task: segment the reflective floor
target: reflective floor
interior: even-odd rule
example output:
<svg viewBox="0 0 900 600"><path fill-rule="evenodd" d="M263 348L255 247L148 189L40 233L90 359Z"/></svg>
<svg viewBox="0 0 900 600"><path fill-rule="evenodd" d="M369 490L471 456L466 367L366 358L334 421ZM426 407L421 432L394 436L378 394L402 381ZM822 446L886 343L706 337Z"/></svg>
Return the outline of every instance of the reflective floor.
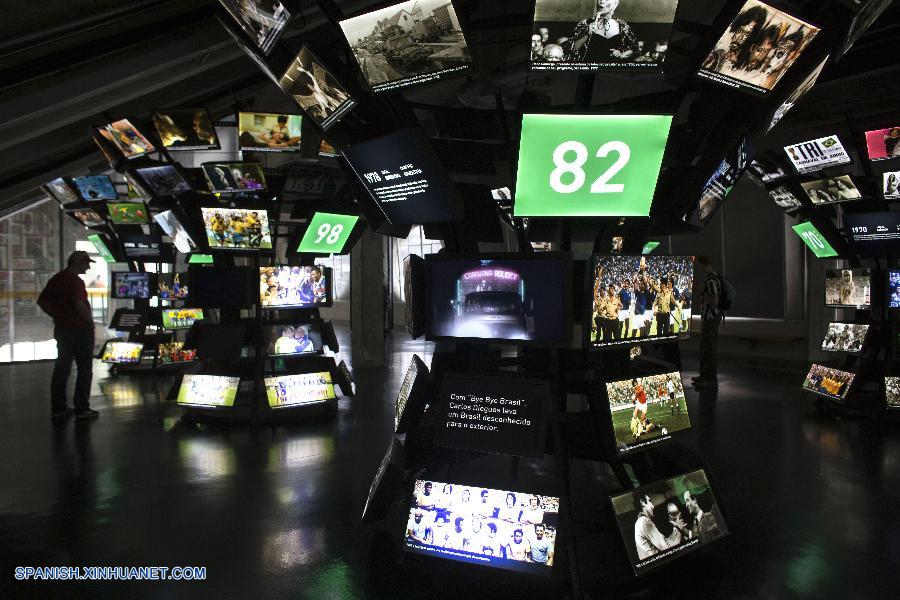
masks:
<svg viewBox="0 0 900 600"><path fill-rule="evenodd" d="M433 562L400 561L383 541L395 533L382 525L363 526L358 522L370 483L391 436L395 395L412 352L430 360L431 345L397 333L390 343L389 368L356 371L358 396L340 401L336 419L278 428L216 427L185 423L177 407L163 400L170 380L106 376L105 366L96 365L93 404L102 414L95 422L50 424L47 397L50 363L0 367L0 419L0 598L358 598L496 598L565 597L569 590L541 591L506 578L498 590L476 566L448 571ZM685 558L655 574L605 590L585 588L586 597L685 598L900 598L900 422L851 422L816 412L811 398L799 391L800 375L724 366L719 394L687 396L695 428L680 440L704 459L728 516L731 538ZM16 582L14 566L206 566L207 580L200 582ZM601 555L581 557L582 569L603 568ZM624 551L613 535L607 552ZM696 373L688 360L685 379ZM596 504L607 511L603 497Z"/></svg>

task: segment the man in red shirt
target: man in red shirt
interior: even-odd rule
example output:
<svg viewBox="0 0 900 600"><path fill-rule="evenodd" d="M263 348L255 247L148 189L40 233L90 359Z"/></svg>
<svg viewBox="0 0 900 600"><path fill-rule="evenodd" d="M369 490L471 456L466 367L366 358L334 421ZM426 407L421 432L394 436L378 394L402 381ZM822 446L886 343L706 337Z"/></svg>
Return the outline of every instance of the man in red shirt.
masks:
<svg viewBox="0 0 900 600"><path fill-rule="evenodd" d="M84 282L79 276L86 273L92 261L85 251L75 251L69 256L66 269L53 276L39 296L37 305L54 320L54 337L57 343L58 356L56 360L51 382L51 416L55 419L66 417L73 413L67 408L66 389L73 359L78 369L73 400L75 419L95 418L100 414L90 408L89 401L92 379L92 368L94 341L94 326L92 314Z"/></svg>

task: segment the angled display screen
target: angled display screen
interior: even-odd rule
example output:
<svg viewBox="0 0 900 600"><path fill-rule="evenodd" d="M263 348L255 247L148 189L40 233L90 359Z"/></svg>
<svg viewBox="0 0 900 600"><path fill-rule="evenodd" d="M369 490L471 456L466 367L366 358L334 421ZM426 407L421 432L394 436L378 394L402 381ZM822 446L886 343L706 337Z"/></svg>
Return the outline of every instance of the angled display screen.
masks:
<svg viewBox="0 0 900 600"><path fill-rule="evenodd" d="M203 320L204 316L203 310L198 308L179 308L175 309L161 309L161 320L163 328L168 330L187 329L191 328L195 322Z"/></svg>
<svg viewBox="0 0 900 600"><path fill-rule="evenodd" d="M238 116L239 146L240 151L265 152L300 152L302 116L296 115L273 113L249 112L240 112Z"/></svg>
<svg viewBox="0 0 900 600"><path fill-rule="evenodd" d="M264 382L269 406L274 409L285 408L326 401L337 397L335 391L330 372L315 372L264 378Z"/></svg>
<svg viewBox="0 0 900 600"><path fill-rule="evenodd" d="M568 260L562 255L545 253L538 255L486 255L481 257L461 258L450 255L430 255L426 257L430 278L431 320L428 339L456 338L496 342L544 343L553 344L565 343L569 336L566 314L569 303L567 280Z"/></svg>
<svg viewBox="0 0 900 600"><path fill-rule="evenodd" d="M900 171L894 171L892 172L886 172L882 174L882 181L883 185L882 190L883 197L887 200L896 200L900 199Z"/></svg>
<svg viewBox="0 0 900 600"><path fill-rule="evenodd" d="M115 263L117 260L110 250L104 237L98 234L92 234L87 236L88 242L89 240L103 260L108 263Z"/></svg>
<svg viewBox="0 0 900 600"><path fill-rule="evenodd" d="M628 70L661 71L667 53L670 35L678 4L677 0L631 0L592 2L576 0L536 0L531 41L531 69L536 70Z"/></svg>
<svg viewBox="0 0 900 600"><path fill-rule="evenodd" d="M166 342L158 345L157 354L158 362L162 364L174 364L194 361L196 358L196 349L184 349L184 342Z"/></svg>
<svg viewBox="0 0 900 600"><path fill-rule="evenodd" d="M90 209L79 209L66 212L86 227L98 227L104 225L105 221L101 215L95 211Z"/></svg>
<svg viewBox="0 0 900 600"><path fill-rule="evenodd" d="M690 331L694 266L694 257L660 256L594 255L592 265L592 301L587 330L590 345L597 347L639 343L647 341L666 341L685 337Z"/></svg>
<svg viewBox="0 0 900 600"><path fill-rule="evenodd" d="M173 165L164 165L160 166L147 167L135 169L136 174L144 184L144 188L153 196L172 196L192 191L191 187L178 171Z"/></svg>
<svg viewBox="0 0 900 600"><path fill-rule="evenodd" d="M180 300L188 298L187 273L166 273L157 275L157 294L160 299L167 300Z"/></svg>
<svg viewBox="0 0 900 600"><path fill-rule="evenodd" d="M182 406L215 408L224 407L233 407L240 381L239 377L231 377L208 375L185 374L183 378L177 398L177 404Z"/></svg>
<svg viewBox="0 0 900 600"><path fill-rule="evenodd" d="M613 509L623 541L634 572L639 575L653 568L669 562L688 552L697 549L724 537L729 533L705 472L701 469L693 472L645 485L611 498Z"/></svg>
<svg viewBox="0 0 900 600"><path fill-rule="evenodd" d="M272 240L267 210L259 210L223 208L201 208L202 216L208 244L211 250L272 250Z"/></svg>
<svg viewBox="0 0 900 600"><path fill-rule="evenodd" d="M416 480L404 534L406 551L446 559L541 576L550 576L554 562L560 500L556 497L425 480Z"/></svg>
<svg viewBox="0 0 900 600"><path fill-rule="evenodd" d="M803 206L797 198L787 187L780 186L773 189L768 192L770 198L781 208L787 211L795 210Z"/></svg>
<svg viewBox="0 0 900 600"><path fill-rule="evenodd" d="M674 372L605 383L617 451L621 454L651 446L671 439L671 434L691 427L682 380L679 372Z"/></svg>
<svg viewBox="0 0 900 600"><path fill-rule="evenodd" d="M870 326L867 324L854 324L833 322L829 324L821 347L823 351L858 353L862 351L863 345Z"/></svg>
<svg viewBox="0 0 900 600"><path fill-rule="evenodd" d="M835 400L844 401L855 378L856 374L836 369L830 368L817 364L813 364L803 383L803 389Z"/></svg>
<svg viewBox="0 0 900 600"><path fill-rule="evenodd" d="M307 47L303 46L292 62L279 79L279 85L304 111L321 129L328 129L355 106L355 102L341 84L323 65Z"/></svg>
<svg viewBox="0 0 900 600"><path fill-rule="evenodd" d="M869 159L873 161L900 158L900 125L883 129L870 131L865 132L867 151Z"/></svg>
<svg viewBox="0 0 900 600"><path fill-rule="evenodd" d="M857 252L875 256L900 250L900 212L878 212L876 213L845 213L844 218L844 231L851 246Z"/></svg>
<svg viewBox="0 0 900 600"><path fill-rule="evenodd" d="M344 148L344 155L375 203L392 225L420 224L463 220L462 201L454 185L431 146L418 130L404 129L383 137Z"/></svg>
<svg viewBox="0 0 900 600"><path fill-rule="evenodd" d="M75 177L72 179L82 199L86 201L109 200L117 200L118 194L112 181L108 175L90 175Z"/></svg>
<svg viewBox="0 0 900 600"><path fill-rule="evenodd" d="M107 141L123 155L126 159L130 159L145 155L155 151L153 144L131 124L129 120L123 119L102 127L97 130L101 137Z"/></svg>
<svg viewBox="0 0 900 600"><path fill-rule="evenodd" d="M870 307L871 287L871 281L870 268L854 268L850 269L827 270L825 276L825 305L831 307L866 308ZM898 273L898 283L900 283L900 273Z"/></svg>
<svg viewBox="0 0 900 600"><path fill-rule="evenodd" d="M148 299L154 294L151 285L151 274L138 272L112 272L111 275L112 284L110 292L111 298L122 299Z"/></svg>
<svg viewBox="0 0 900 600"><path fill-rule="evenodd" d="M768 134L781 120L815 84L830 59L830 55L825 57L795 89L791 93L780 106L773 115L767 130Z"/></svg>
<svg viewBox="0 0 900 600"><path fill-rule="evenodd" d="M849 175L841 175L843 176L832 177L827 179L808 182L802 182L801 186L812 202L817 205L836 203L861 199L862 197Z"/></svg>
<svg viewBox="0 0 900 600"><path fill-rule="evenodd" d="M266 190L266 181L260 164L251 162L224 162L220 163L203 163L201 167L211 192L220 194L229 193L252 192L261 192Z"/></svg>
<svg viewBox="0 0 900 600"><path fill-rule="evenodd" d="M888 409L893 411L900 410L900 377L885 377L886 404Z"/></svg>
<svg viewBox="0 0 900 600"><path fill-rule="evenodd" d="M135 364L140 363L144 345L141 343L135 343L116 341L107 341L101 352L101 361L105 363L114 364Z"/></svg>
<svg viewBox="0 0 900 600"><path fill-rule="evenodd" d="M61 204L66 204L75 202L79 202L80 198L68 183L62 178L57 178L50 181L43 186L44 191L46 192Z"/></svg>
<svg viewBox="0 0 900 600"><path fill-rule="evenodd" d="M206 109L172 109L155 112L152 116L153 122L163 146L170 151L190 151L219 149L220 145L216 132L209 114Z"/></svg>
<svg viewBox="0 0 900 600"><path fill-rule="evenodd" d="M144 224L148 223L148 212L146 206L143 202L127 202L117 203L109 202L107 205L110 221L115 224L123 225L134 224Z"/></svg>
<svg viewBox="0 0 900 600"><path fill-rule="evenodd" d="M288 356L321 353L323 346L322 337L318 327L310 322L301 322L299 323L273 325L264 328L266 344L266 351L269 356Z"/></svg>
<svg viewBox="0 0 900 600"><path fill-rule="evenodd" d="M791 227L813 254L818 258L826 258L839 256L837 252L811 222L807 221Z"/></svg>
<svg viewBox="0 0 900 600"><path fill-rule="evenodd" d="M340 26L367 82L375 93L437 80L467 70L471 62L470 53L452 2L445 0L406 0L378 10L340 21Z"/></svg>
<svg viewBox="0 0 900 600"><path fill-rule="evenodd" d="M652 202L672 121L672 116L640 115L576 115L524 114L522 124L514 213L518 217L648 216Z"/></svg>
<svg viewBox="0 0 900 600"><path fill-rule="evenodd" d="M360 216L318 212L316 212L310 220L304 234L300 240L297 251L301 253L326 254L342 254L346 252L345 246L355 226L360 221Z"/></svg>
<svg viewBox="0 0 900 600"><path fill-rule="evenodd" d="M798 173L803 174L813 172L827 167L851 163L851 159L836 134L818 139L787 146L784 149Z"/></svg>
<svg viewBox="0 0 900 600"><path fill-rule="evenodd" d="M185 229L176 215L172 210L168 210L154 215L154 221L161 227L165 234L171 238L174 246L180 252L186 254L190 253L197 249L194 241Z"/></svg>
<svg viewBox="0 0 900 600"><path fill-rule="evenodd" d="M748 0L703 62L699 75L716 82L740 89L749 89L762 93L770 92L799 57L820 29L757 0Z"/></svg>
<svg viewBox="0 0 900 600"><path fill-rule="evenodd" d="M319 266L276 266L272 267L259 267L259 284L260 302L264 308L311 308L331 305L331 292L330 269Z"/></svg>
<svg viewBox="0 0 900 600"><path fill-rule="evenodd" d="M722 161L714 174L705 185L698 207L698 215L701 222L705 223L709 220L731 191L734 186L746 170L755 154L755 150L749 138L744 134L733 152Z"/></svg>
<svg viewBox="0 0 900 600"><path fill-rule="evenodd" d="M265 53L269 53L283 32L292 15L279 0L220 0L221 4L256 45Z"/></svg>

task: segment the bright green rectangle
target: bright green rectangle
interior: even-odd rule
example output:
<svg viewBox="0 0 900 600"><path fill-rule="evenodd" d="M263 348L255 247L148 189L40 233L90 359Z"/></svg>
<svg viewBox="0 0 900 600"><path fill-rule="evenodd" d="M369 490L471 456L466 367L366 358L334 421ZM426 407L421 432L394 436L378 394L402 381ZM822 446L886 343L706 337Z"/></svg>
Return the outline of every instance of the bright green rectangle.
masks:
<svg viewBox="0 0 900 600"><path fill-rule="evenodd" d="M101 237L97 234L87 235L87 238L93 245L105 262L110 263L115 263L116 259L112 254Z"/></svg>
<svg viewBox="0 0 900 600"><path fill-rule="evenodd" d="M187 262L190 264L213 264L214 262L213 256L208 254L192 254Z"/></svg>
<svg viewBox="0 0 900 600"><path fill-rule="evenodd" d="M819 258L826 258L839 256L838 254L811 222L807 222L809 221L793 226L793 229L810 250Z"/></svg>
<svg viewBox="0 0 900 600"><path fill-rule="evenodd" d="M306 231L300 242L297 251L301 253L328 254L338 254L342 253L352 231L354 227L359 220L359 216L316 212L310 221Z"/></svg>
<svg viewBox="0 0 900 600"><path fill-rule="evenodd" d="M523 117L514 208L514 215L518 217L582 217L593 216L616 217L644 217L649 215L673 117L660 115L569 115L527 114Z"/></svg>
<svg viewBox="0 0 900 600"><path fill-rule="evenodd" d="M656 248L660 246L660 241L650 241L645 244L642 250L642 255L648 255L652 253Z"/></svg>

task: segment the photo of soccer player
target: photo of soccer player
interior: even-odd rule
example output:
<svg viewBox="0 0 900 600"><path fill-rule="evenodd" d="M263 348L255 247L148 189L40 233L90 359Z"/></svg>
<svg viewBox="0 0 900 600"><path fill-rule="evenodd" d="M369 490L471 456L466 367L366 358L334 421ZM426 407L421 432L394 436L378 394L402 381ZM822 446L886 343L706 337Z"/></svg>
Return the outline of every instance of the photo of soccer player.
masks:
<svg viewBox="0 0 900 600"><path fill-rule="evenodd" d="M827 179L800 183L812 203L817 205L828 204L861 199L861 195L849 175L841 175L843 176L832 177Z"/></svg>
<svg viewBox="0 0 900 600"><path fill-rule="evenodd" d="M175 299L186 299L188 296L187 273L167 273L158 275L158 289L157 294L160 299L170 300Z"/></svg>
<svg viewBox="0 0 900 600"><path fill-rule="evenodd" d="M296 56L279 80L280 85L319 127L326 129L353 107L355 103L346 90L317 59L305 45Z"/></svg>
<svg viewBox="0 0 900 600"><path fill-rule="evenodd" d="M135 343L115 341L107 341L101 352L101 361L105 363L114 364L135 364L140 363L143 347L143 343Z"/></svg>
<svg viewBox="0 0 900 600"><path fill-rule="evenodd" d="M272 249L272 242L267 210L219 208L201 208L208 243L211 249L238 250L245 249L253 250Z"/></svg>
<svg viewBox="0 0 900 600"><path fill-rule="evenodd" d="M274 325L266 329L267 351L268 356L285 356L320 352L323 346L321 335L312 323Z"/></svg>
<svg viewBox="0 0 900 600"><path fill-rule="evenodd" d="M239 146L241 151L266 152L299 152L301 141L301 127L302 117L298 115L254 112L240 112L238 118Z"/></svg>
<svg viewBox="0 0 900 600"><path fill-rule="evenodd" d="M592 307L590 317L589 340L593 346L615 345L657 340L672 340L687 334L690 327L693 275L693 257L606 255L594 255L593 260L593 278Z"/></svg>
<svg viewBox="0 0 900 600"><path fill-rule="evenodd" d="M436 80L446 75L467 70L471 62L471 56L452 2L445 0L406 0L381 9L343 20L339 24L367 82L375 92Z"/></svg>
<svg viewBox="0 0 900 600"><path fill-rule="evenodd" d="M883 197L888 200L900 200L900 171L884 172L883 175Z"/></svg>
<svg viewBox="0 0 900 600"><path fill-rule="evenodd" d="M319 266L275 266L275 267L260 267L260 299L263 307L313 307L317 305L326 305L330 300L331 294L330 285L324 268Z"/></svg>
<svg viewBox="0 0 900 600"><path fill-rule="evenodd" d="M172 364L177 363L190 362L196 359L196 349L183 349L184 342L176 342L162 343L158 345L158 362L162 364Z"/></svg>
<svg viewBox="0 0 900 600"><path fill-rule="evenodd" d="M260 164L251 162L227 162L225 163L203 163L201 168L212 192L217 193L252 192L259 192L266 189L266 181Z"/></svg>
<svg viewBox="0 0 900 600"><path fill-rule="evenodd" d="M269 408L282 408L320 402L337 398L330 372L315 372L264 378Z"/></svg>
<svg viewBox="0 0 900 600"><path fill-rule="evenodd" d="M885 387L887 408L890 410L896 410L900 409L900 377L889 377L885 377Z"/></svg>
<svg viewBox="0 0 900 600"><path fill-rule="evenodd" d="M635 573L640 574L651 568L673 560L687 551L694 550L720 539L729 533L705 472L701 469L693 472L643 486L611 498L613 508L619 528Z"/></svg>
<svg viewBox="0 0 900 600"><path fill-rule="evenodd" d="M559 505L560 498L426 480L416 480L405 533L405 547L407 551L504 569L546 576L550 574L554 561Z"/></svg>
<svg viewBox="0 0 900 600"><path fill-rule="evenodd" d="M771 91L817 34L819 29L757 0L748 0L704 61L699 74L714 81L737 87L747 87L763 93Z"/></svg>
<svg viewBox="0 0 900 600"><path fill-rule="evenodd" d="M825 274L825 305L832 307L843 307L866 308L870 305L871 286L870 281L870 270L866 268L827 270Z"/></svg>
<svg viewBox="0 0 900 600"><path fill-rule="evenodd" d="M153 144L131 124L129 120L123 119L107 125L97 130L101 136L109 142L127 159L138 157L155 151Z"/></svg>
<svg viewBox="0 0 900 600"><path fill-rule="evenodd" d="M623 453L670 439L672 433L687 429L691 427L682 380L679 371L606 383L607 397L609 402L616 445L618 452Z"/></svg>
<svg viewBox="0 0 900 600"><path fill-rule="evenodd" d="M828 326L822 345L822 351L857 353L862 351L863 345L870 326L867 324L852 324L831 322Z"/></svg>
<svg viewBox="0 0 900 600"><path fill-rule="evenodd" d="M537 0L530 43L532 70L594 70L599 69L660 70L665 59L678 2L673 0Z"/></svg>
<svg viewBox="0 0 900 600"><path fill-rule="evenodd" d="M803 383L803 388L809 391L837 400L844 401L855 378L856 374L836 369L830 368L817 364L813 364Z"/></svg>
<svg viewBox="0 0 900 600"><path fill-rule="evenodd" d="M220 0L221 4L262 51L267 54L274 46L292 16L288 9L278 0Z"/></svg>
<svg viewBox="0 0 900 600"><path fill-rule="evenodd" d="M219 149L220 145L217 135L208 112L204 109L171 109L156 112L152 115L152 119L164 147L170 151L190 151Z"/></svg>

